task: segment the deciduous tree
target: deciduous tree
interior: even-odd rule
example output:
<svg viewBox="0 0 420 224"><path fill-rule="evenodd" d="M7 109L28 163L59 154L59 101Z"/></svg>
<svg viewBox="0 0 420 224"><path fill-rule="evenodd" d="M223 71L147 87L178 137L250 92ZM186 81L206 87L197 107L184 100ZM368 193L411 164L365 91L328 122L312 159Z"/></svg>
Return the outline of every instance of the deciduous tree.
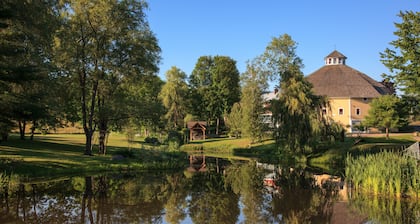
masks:
<svg viewBox="0 0 420 224"><path fill-rule="evenodd" d="M218 134L220 120L223 116L225 114L229 113L234 103L239 101L240 97L239 72L236 66L236 61L226 56L201 56L198 60L194 69L190 77L190 84L194 95L197 100L193 101L194 108L204 108L197 115L203 119L216 122L216 134Z"/></svg>
<svg viewBox="0 0 420 224"><path fill-rule="evenodd" d="M158 70L157 65L160 59L160 49L157 44L157 40L148 25L144 11L148 7L144 1L130 0L116 1L108 0L104 1L98 0L91 1L85 0L73 0L63 4L62 13L64 22L60 31L56 38L57 60L65 75L72 77L73 87L79 89L82 119L82 123L86 138L85 154L92 155L92 136L98 126L100 133L100 151L103 151L103 145L111 116L115 113L111 110L113 102L117 102L118 90L123 82Z"/></svg>
<svg viewBox="0 0 420 224"><path fill-rule="evenodd" d="M261 70L255 62L248 63L246 72L242 74L242 81L243 85L242 89L241 100L242 115L243 117L242 128L244 135L250 137L252 142L258 141L262 139L264 129L261 117L264 111L263 106L264 102L262 97L263 93L267 86L267 76L265 72Z"/></svg>
<svg viewBox="0 0 420 224"><path fill-rule="evenodd" d="M166 76L167 82L163 86L159 96L162 100L163 104L167 111L165 117L168 121L168 125L170 129L175 129L183 127L183 121L187 111L187 106L186 104L187 100L188 86L185 80L187 75L177 67L173 66L171 69L166 72Z"/></svg>
<svg viewBox="0 0 420 224"><path fill-rule="evenodd" d="M371 107L365 119L364 124L367 126L379 128L384 128L386 133L386 138L389 139L389 129L394 128L398 128L406 124L407 124L407 115L406 117L407 112L402 105L402 101L397 96L393 95L384 95L380 97L373 100L370 105Z"/></svg>

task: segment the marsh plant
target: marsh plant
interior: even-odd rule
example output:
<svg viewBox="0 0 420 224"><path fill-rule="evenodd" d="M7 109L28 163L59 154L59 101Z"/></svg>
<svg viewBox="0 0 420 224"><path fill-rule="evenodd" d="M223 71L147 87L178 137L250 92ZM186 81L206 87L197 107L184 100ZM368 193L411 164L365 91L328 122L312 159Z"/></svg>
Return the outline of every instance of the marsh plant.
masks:
<svg viewBox="0 0 420 224"><path fill-rule="evenodd" d="M388 152L384 151L376 154L372 154L364 156L355 157L348 155L346 159L346 166L345 171L347 179L352 183L356 192L377 195L400 198L401 196L407 197L418 198L420 191L420 169L417 164L417 160L411 157L403 155L400 153Z"/></svg>

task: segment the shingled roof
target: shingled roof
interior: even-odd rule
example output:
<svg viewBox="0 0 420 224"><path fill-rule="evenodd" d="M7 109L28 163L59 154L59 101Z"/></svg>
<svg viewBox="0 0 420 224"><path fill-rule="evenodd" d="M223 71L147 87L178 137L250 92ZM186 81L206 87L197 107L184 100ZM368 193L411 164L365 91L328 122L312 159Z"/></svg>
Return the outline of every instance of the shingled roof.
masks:
<svg viewBox="0 0 420 224"><path fill-rule="evenodd" d="M312 83L315 94L320 95L325 95L329 97L340 97L363 98L375 98L385 94L390 94L390 91L382 84L374 80L367 75L344 64L330 64L322 67L313 73L307 76L307 80ZM335 51L325 58L332 56L333 57L341 56L339 57L346 57L339 52Z"/></svg>
<svg viewBox="0 0 420 224"><path fill-rule="evenodd" d="M343 58L347 59L348 58L341 53L336 50L335 50L327 56L324 58L335 58L333 57L338 58Z"/></svg>

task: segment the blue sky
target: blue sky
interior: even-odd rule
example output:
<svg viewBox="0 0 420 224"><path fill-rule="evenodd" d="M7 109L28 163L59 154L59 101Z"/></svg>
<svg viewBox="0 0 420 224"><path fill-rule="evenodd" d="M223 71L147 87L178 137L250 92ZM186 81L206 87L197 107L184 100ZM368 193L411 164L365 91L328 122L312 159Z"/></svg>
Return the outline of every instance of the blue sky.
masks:
<svg viewBox="0 0 420 224"><path fill-rule="evenodd" d="M287 33L298 43L297 52L298 56L303 59L304 66L303 71L306 76L322 67L324 62L324 57L336 49L347 56L347 65L367 74L376 80L380 82L382 73L388 73L387 69L380 61L379 53L390 47L389 42L397 38L393 33L396 29L394 23L402 21L397 15L400 10L420 11L420 3L416 0L371 0L331 1L299 0L295 1L265 0L256 1L242 0L149 0L148 20L152 30L158 38L162 53L162 61L160 65L160 77L165 80L165 73L173 65L190 75L199 57L207 55L221 55L228 56L236 60L238 69L241 73L245 71L247 61L251 60L264 52L265 48L273 38Z"/></svg>

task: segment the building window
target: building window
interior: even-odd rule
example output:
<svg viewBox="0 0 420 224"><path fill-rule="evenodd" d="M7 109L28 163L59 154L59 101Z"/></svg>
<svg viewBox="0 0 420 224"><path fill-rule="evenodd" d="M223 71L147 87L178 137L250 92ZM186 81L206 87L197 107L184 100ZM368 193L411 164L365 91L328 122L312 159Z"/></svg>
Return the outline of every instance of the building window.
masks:
<svg viewBox="0 0 420 224"><path fill-rule="evenodd" d="M343 108L339 108L338 113L339 115L343 115L344 113L344 109Z"/></svg>
<svg viewBox="0 0 420 224"><path fill-rule="evenodd" d="M361 115L361 109L360 108L356 108L356 115Z"/></svg>
<svg viewBox="0 0 420 224"><path fill-rule="evenodd" d="M364 99L362 100L366 102L368 99L366 98L362 98Z"/></svg>

